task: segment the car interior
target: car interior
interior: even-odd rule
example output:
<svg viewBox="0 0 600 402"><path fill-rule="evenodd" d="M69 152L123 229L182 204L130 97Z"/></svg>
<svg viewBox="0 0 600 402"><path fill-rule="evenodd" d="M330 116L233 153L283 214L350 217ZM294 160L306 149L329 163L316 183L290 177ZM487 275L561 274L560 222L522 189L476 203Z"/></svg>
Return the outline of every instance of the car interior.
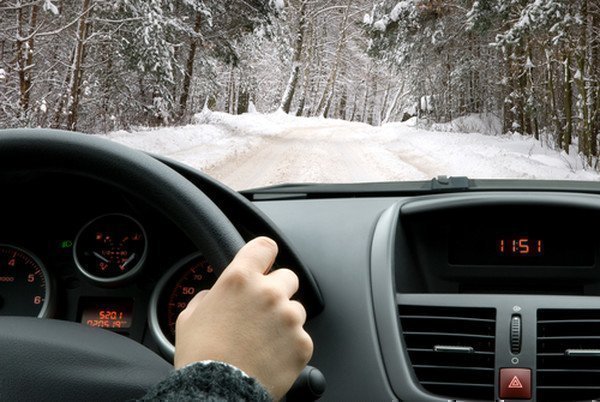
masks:
<svg viewBox="0 0 600 402"><path fill-rule="evenodd" d="M600 187L594 182L483 180L454 177L402 183L283 185L236 192L198 171L167 158L149 155L102 139L44 129L4 131L0 137L0 176L2 212L0 231L0 400L45 400L60 399L123 400L139 397L172 369L175 318L197 291L210 287L243 242L263 234L278 241L280 252L275 267L289 267L300 277L300 290L296 296L309 313L305 328L314 340L314 354L309 364L327 384L323 393L304 383L300 400L357 401L537 400L593 400L600 397L600 301L599 235L596 228L600 222Z"/></svg>

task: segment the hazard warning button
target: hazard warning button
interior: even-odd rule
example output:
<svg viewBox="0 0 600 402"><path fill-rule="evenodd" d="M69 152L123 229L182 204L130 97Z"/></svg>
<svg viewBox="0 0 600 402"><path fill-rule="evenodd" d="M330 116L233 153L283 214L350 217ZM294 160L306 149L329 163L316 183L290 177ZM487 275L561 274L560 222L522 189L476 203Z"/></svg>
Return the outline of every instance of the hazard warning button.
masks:
<svg viewBox="0 0 600 402"><path fill-rule="evenodd" d="M503 399L531 399L531 370L522 368L500 368L499 398Z"/></svg>

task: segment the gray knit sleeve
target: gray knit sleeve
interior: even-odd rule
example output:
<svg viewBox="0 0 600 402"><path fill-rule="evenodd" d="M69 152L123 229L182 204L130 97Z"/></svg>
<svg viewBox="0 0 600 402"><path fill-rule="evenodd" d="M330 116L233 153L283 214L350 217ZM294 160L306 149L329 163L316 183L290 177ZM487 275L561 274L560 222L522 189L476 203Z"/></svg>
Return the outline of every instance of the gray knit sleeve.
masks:
<svg viewBox="0 0 600 402"><path fill-rule="evenodd" d="M212 402L241 401L272 402L272 398L258 381L246 375L241 371L232 366L218 362L198 362L175 371L168 377L150 389L140 401L208 401Z"/></svg>

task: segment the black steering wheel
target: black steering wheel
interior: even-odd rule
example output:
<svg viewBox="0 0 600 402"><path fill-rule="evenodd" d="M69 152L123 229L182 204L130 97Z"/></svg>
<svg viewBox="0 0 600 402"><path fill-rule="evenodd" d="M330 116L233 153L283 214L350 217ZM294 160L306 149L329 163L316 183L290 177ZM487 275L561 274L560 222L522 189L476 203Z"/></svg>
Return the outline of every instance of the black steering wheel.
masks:
<svg viewBox="0 0 600 402"><path fill-rule="evenodd" d="M0 400L126 400L142 396L148 388L166 376L174 368L150 350L127 338L113 333L65 321L19 317L0 317ZM213 202L196 187L172 169L148 155L104 139L72 132L42 129L21 129L17 130L0 130L0 175L39 170L71 173L108 183L126 192L140 197L162 212L187 235L220 274L245 242L232 224Z"/></svg>

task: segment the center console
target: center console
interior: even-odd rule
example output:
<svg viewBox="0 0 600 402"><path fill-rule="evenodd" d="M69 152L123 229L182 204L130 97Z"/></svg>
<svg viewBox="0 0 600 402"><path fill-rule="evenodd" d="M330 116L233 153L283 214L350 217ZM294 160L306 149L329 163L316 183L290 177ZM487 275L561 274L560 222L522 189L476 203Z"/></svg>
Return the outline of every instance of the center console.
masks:
<svg viewBox="0 0 600 402"><path fill-rule="evenodd" d="M372 293L378 334L389 382L400 400L587 400L600 398L600 297L600 230L600 197L580 194L503 192L499 193L477 193L430 196L399 202L383 213L374 232L371 260Z"/></svg>

